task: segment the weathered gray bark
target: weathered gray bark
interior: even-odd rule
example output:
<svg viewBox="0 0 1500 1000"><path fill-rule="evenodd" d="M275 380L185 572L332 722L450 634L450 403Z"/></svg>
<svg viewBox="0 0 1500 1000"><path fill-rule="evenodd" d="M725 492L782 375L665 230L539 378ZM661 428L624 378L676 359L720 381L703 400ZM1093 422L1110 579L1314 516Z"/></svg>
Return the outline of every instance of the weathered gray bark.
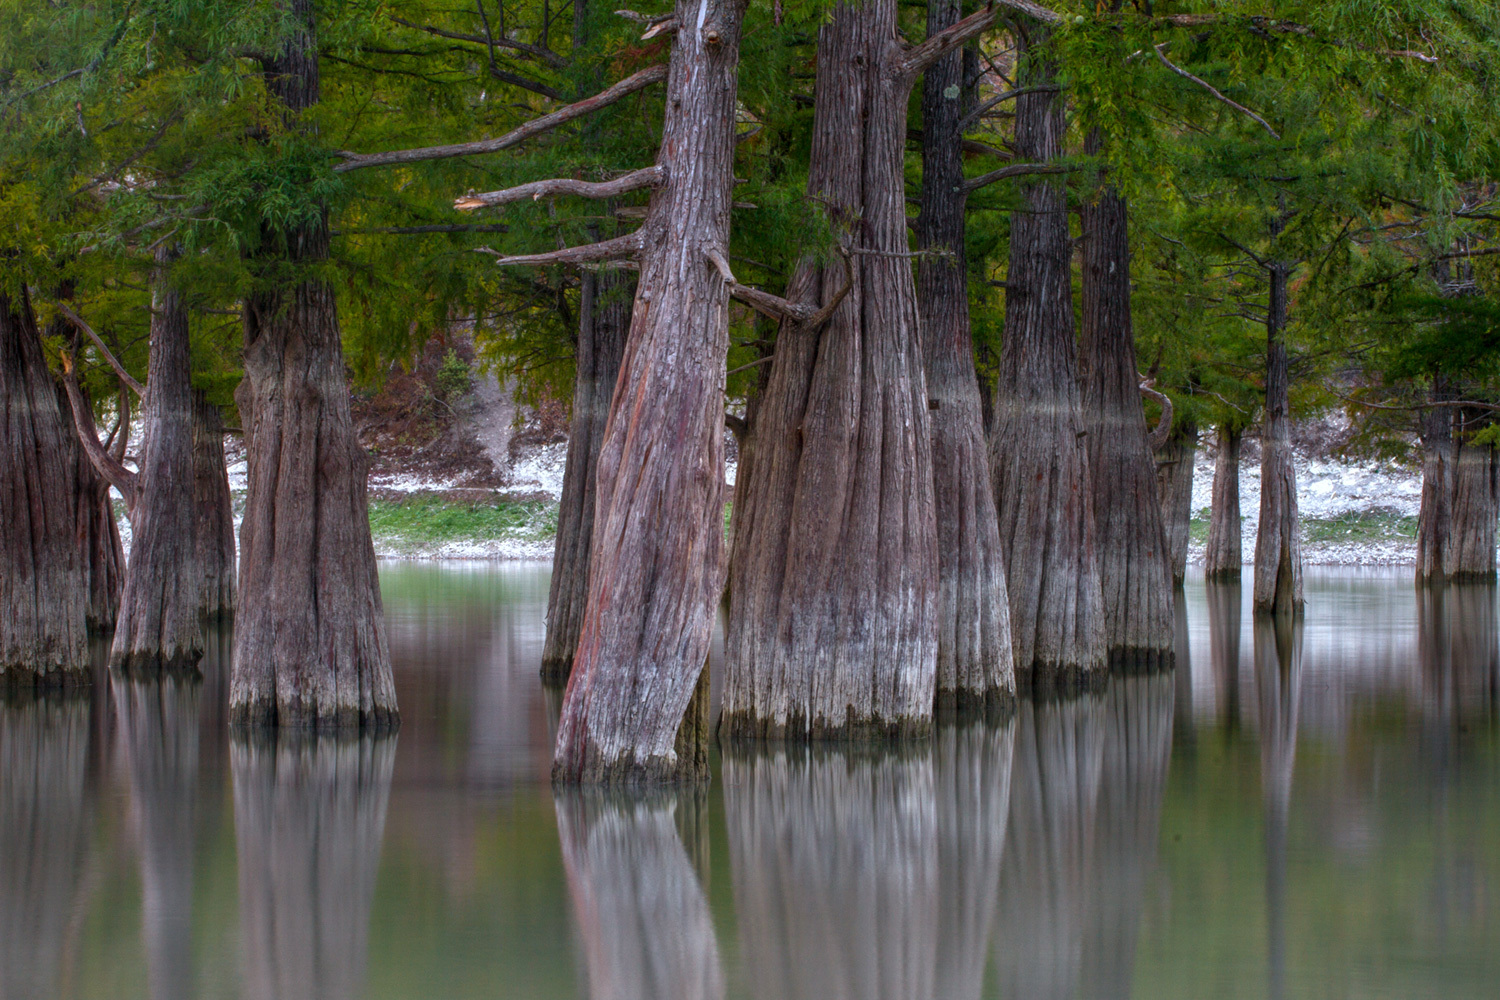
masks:
<svg viewBox="0 0 1500 1000"><path fill-rule="evenodd" d="M385 824L397 738L393 735L321 736L302 733L238 733L231 748L245 996L253 1000L338 1000L363 995L369 919Z"/></svg>
<svg viewBox="0 0 1500 1000"><path fill-rule="evenodd" d="M939 587L936 686L937 708L941 714L981 714L1008 706L1014 700L1015 686L1007 596L970 326L964 228L965 196L960 123L972 93L964 84L964 51L956 48L925 70L922 88L922 189L916 236L923 255L918 262L917 294L931 431L931 454L937 534ZM930 38L960 21L962 0L931 0L927 7L927 34Z"/></svg>
<svg viewBox="0 0 1500 1000"><path fill-rule="evenodd" d="M1159 497L1169 568L1174 587L1181 588L1185 578L1191 526L1193 468L1197 446L1198 430L1196 423L1189 420L1175 426L1164 445L1154 453L1157 467Z"/></svg>
<svg viewBox="0 0 1500 1000"><path fill-rule="evenodd" d="M367 508L366 461L350 417L334 289L322 278L283 275L327 259L329 237L325 220L288 230L265 227L262 250L250 262L261 284L243 303L245 377L236 394L244 428L249 470L245 514L242 523L231 713L236 724L351 728L395 725L397 712ZM266 64L266 87L290 119L316 105L320 94L313 0L290 0L283 50Z"/></svg>
<svg viewBox="0 0 1500 1000"><path fill-rule="evenodd" d="M1452 472L1452 500L1450 506L1450 528L1445 568L1447 578L1455 582L1490 582L1496 580L1496 523L1500 510L1499 487L1500 459L1494 446L1474 443L1470 438L1474 429L1484 418L1467 410L1462 410L1460 419L1465 421L1466 431L1458 437Z"/></svg>
<svg viewBox="0 0 1500 1000"><path fill-rule="evenodd" d="M1455 460L1455 444L1452 431L1453 410L1444 406L1434 406L1419 412L1420 443L1422 466L1422 485L1416 545L1416 582L1420 585L1446 582L1449 542L1452 530L1452 507ZM1445 402L1453 397L1447 382L1441 375L1434 375L1429 394L1430 402Z"/></svg>
<svg viewBox="0 0 1500 1000"><path fill-rule="evenodd" d="M1104 696L1089 694L1069 701L1023 701L1019 712L1006 853L1001 873L994 960L1000 996L1064 1000L1076 997L1082 974L1082 950L1093 888L1088 882L1097 828L1105 725Z"/></svg>
<svg viewBox="0 0 1500 1000"><path fill-rule="evenodd" d="M706 780L705 754L679 755L674 745L708 655L714 618L723 587L723 388L729 288L711 260L725 259L732 199L735 106L742 7L738 0L679 0L668 75L663 135L657 161L665 180L654 192L639 238L642 249L636 298L617 392L613 395L596 473L598 495L591 547L587 608L560 719L554 762L554 781L600 783L663 780Z"/></svg>
<svg viewBox="0 0 1500 1000"><path fill-rule="evenodd" d="M194 391L192 437L195 519L198 569L200 573L199 601L202 614L209 618L232 618L235 607L236 550L231 492L229 487L224 449L222 420L218 408L209 404L203 393Z"/></svg>
<svg viewBox="0 0 1500 1000"><path fill-rule="evenodd" d="M915 749L909 754L867 750L830 751L821 747L781 749L760 753L728 752L723 762L724 804L741 952L754 975L750 988L759 1000L824 1000L831 997L904 998L934 996L940 905L938 825L931 749Z"/></svg>
<svg viewBox="0 0 1500 1000"><path fill-rule="evenodd" d="M1255 557L1253 605L1257 612L1294 613L1303 605L1303 569L1300 550L1301 534L1292 451L1289 399L1289 361L1284 340L1288 319L1288 285L1290 266L1274 261L1268 267L1270 290L1267 317L1268 334L1264 416L1262 422L1262 462L1259 523Z"/></svg>
<svg viewBox="0 0 1500 1000"><path fill-rule="evenodd" d="M557 821L574 920L588 978L588 995L599 1000L714 1000L725 995L725 982L712 918L702 885L680 835L675 812L707 813L703 794L691 791L672 795L660 792L640 796L574 790L557 793ZM690 829L706 825L706 815L683 816Z"/></svg>
<svg viewBox="0 0 1500 1000"><path fill-rule="evenodd" d="M89 782L90 711L87 697L33 697L28 693L14 699L0 699L0 996L7 998L59 997L64 981L69 926L80 903L79 891L86 870L94 792Z"/></svg>
<svg viewBox="0 0 1500 1000"><path fill-rule="evenodd" d="M23 287L13 294L0 293L0 680L7 686L57 686L87 681L87 620L90 607L90 559L82 546L75 506L78 477L77 451L45 362L30 302Z"/></svg>
<svg viewBox="0 0 1500 1000"><path fill-rule="evenodd" d="M1080 353L1086 450L1097 543L1105 642L1112 669L1140 672L1170 667L1172 659L1172 584L1156 478L1139 387L1131 310L1131 286L1127 203L1114 187L1107 187L1080 208L1084 238Z"/></svg>
<svg viewBox="0 0 1500 1000"><path fill-rule="evenodd" d="M200 587L202 582L196 526L194 427L188 316L180 295L159 272L153 286L149 370L144 410L145 432L131 515L133 539L110 657L111 666L133 673L194 671L203 651ZM158 254L158 267L164 266L167 258Z"/></svg>
<svg viewBox="0 0 1500 1000"><path fill-rule="evenodd" d="M1239 580L1242 572L1242 522L1240 500L1239 475L1242 429L1232 424L1220 423L1216 429L1216 454L1208 539L1204 557L1206 578L1210 580Z"/></svg>
<svg viewBox="0 0 1500 1000"><path fill-rule="evenodd" d="M167 676L151 681L115 678L111 682L120 752L128 773L130 793L130 820L139 853L142 888L142 924L148 980L153 1000L188 999L199 995L195 980L193 945L193 899L199 767L199 707L201 684L199 679Z"/></svg>
<svg viewBox="0 0 1500 1000"><path fill-rule="evenodd" d="M72 513L87 578L88 596L86 619L90 630L106 633L115 626L118 617L127 565L110 492L110 483L98 473L74 438L70 437L63 443L73 471ZM67 401L59 396L59 406L66 421Z"/></svg>
<svg viewBox="0 0 1500 1000"><path fill-rule="evenodd" d="M582 272L572 418L567 461L560 500L541 672L544 683L554 687L567 682L581 631L587 602L590 551L597 498L596 488L598 459L630 325L634 280L618 270Z"/></svg>
<svg viewBox="0 0 1500 1000"><path fill-rule="evenodd" d="M1004 343L995 398L996 416L990 456L1006 571L1017 679L1023 687L1070 689L1088 685L1105 672L1107 649L1088 452L1079 383L1071 287L1072 240L1069 230L1065 181L1045 174L1020 185L1020 207L1012 216ZM1045 163L1061 155L1066 131L1065 101L1057 91L1045 88L1016 98L1016 156L1023 161ZM1057 69L1034 52L1044 34L1038 28L1022 39L1020 87L1050 87Z"/></svg>
<svg viewBox="0 0 1500 1000"><path fill-rule="evenodd" d="M796 740L910 738L929 733L934 703L938 633L938 559L928 412L915 293L909 266L902 161L908 99L914 80L896 36L894 0L869 0L858 7L839 2L820 29L808 195L844 227L857 219L853 286L824 326L794 319L781 323L768 386L757 415L755 459L742 493L730 590L721 734L732 738ZM848 282L841 268L802 262L786 295L794 302L828 305Z"/></svg>

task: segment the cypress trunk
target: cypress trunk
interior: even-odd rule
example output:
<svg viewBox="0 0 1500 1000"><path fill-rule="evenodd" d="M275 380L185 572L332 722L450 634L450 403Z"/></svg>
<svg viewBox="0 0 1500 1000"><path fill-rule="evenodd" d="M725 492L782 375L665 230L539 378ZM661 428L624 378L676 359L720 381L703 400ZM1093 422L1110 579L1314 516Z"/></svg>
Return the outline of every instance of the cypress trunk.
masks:
<svg viewBox="0 0 1500 1000"><path fill-rule="evenodd" d="M633 279L619 270L587 271L582 272L572 422L558 518L541 669L543 683L554 687L565 683L570 673L584 617L588 591L589 557L597 499L596 488L598 459L630 325Z"/></svg>
<svg viewBox="0 0 1500 1000"><path fill-rule="evenodd" d="M1500 509L1497 505L1497 455L1494 446L1474 443L1467 432L1458 441L1452 475L1451 527L1445 568L1447 577L1454 582L1493 582L1496 577L1496 522ZM1483 419L1469 411L1460 411L1467 429Z"/></svg>
<svg viewBox="0 0 1500 1000"><path fill-rule="evenodd" d="M788 320L781 325L768 384L757 415L755 457L743 490L731 573L721 733L737 739L852 740L923 737L931 730L936 674L939 592L931 442L915 293L908 257L902 157L912 76L903 71L895 27L896 0L868 0L857 6L838 2L819 32L809 194L841 226L854 225L859 250L847 272L804 260L788 288L789 300L829 305L853 281L825 324Z"/></svg>
<svg viewBox="0 0 1500 1000"><path fill-rule="evenodd" d="M1270 290L1267 327L1268 331L1265 411L1262 426L1262 465L1259 521L1254 570L1254 607L1257 613L1293 613L1303 605L1303 570L1300 549L1300 529L1292 448L1289 403L1289 361L1284 340L1288 316L1287 286L1290 269L1285 263L1274 262L1269 266Z"/></svg>
<svg viewBox="0 0 1500 1000"><path fill-rule="evenodd" d="M295 273L328 259L327 220L296 228L264 230L262 254L251 261L259 286L243 304L245 376L236 394L244 427L249 474L242 538L230 716L237 724L328 727L387 726L397 722L396 702L366 502L367 461L351 421L334 290L325 280ZM282 52L267 64L267 88L291 117L316 105L320 91L312 0L291 0L289 14L291 29Z"/></svg>
<svg viewBox="0 0 1500 1000"><path fill-rule="evenodd" d="M1242 570L1242 524L1240 500L1239 467L1243 431L1236 425L1221 423L1216 427L1216 452L1208 540L1204 558L1206 579L1239 581Z"/></svg>
<svg viewBox="0 0 1500 1000"><path fill-rule="evenodd" d="M1419 428L1422 468L1422 488L1419 512L1416 554L1416 581L1419 585L1444 582L1452 523L1452 506L1456 450L1452 431L1453 409L1434 405L1419 414ZM1447 382L1440 374L1433 376L1429 401L1439 404L1452 398Z"/></svg>
<svg viewBox="0 0 1500 1000"><path fill-rule="evenodd" d="M559 722L553 776L564 783L707 779L704 753L678 754L675 743L708 656L715 613L723 588L724 362L728 345L728 287L709 259L726 255L733 182L734 131L741 8L739 0L679 0L666 93L666 113L658 159L667 179L653 193L644 225L637 292L617 391L613 396L599 456L586 612Z"/></svg>
<svg viewBox="0 0 1500 1000"><path fill-rule="evenodd" d="M1198 433L1196 422L1186 420L1173 428L1164 445L1155 452L1158 481L1158 492L1166 544L1166 554L1174 588L1180 589L1184 583L1190 539L1192 507L1192 488Z"/></svg>
<svg viewBox="0 0 1500 1000"><path fill-rule="evenodd" d="M1106 187L1095 200L1080 207L1084 240L1082 276L1083 318L1080 345L1089 482L1096 530L1105 642L1112 668L1144 672L1169 666L1172 662L1173 592L1155 472L1140 393L1132 322L1127 203L1114 187Z"/></svg>
<svg viewBox="0 0 1500 1000"><path fill-rule="evenodd" d="M931 431L931 454L937 534L939 588L936 685L938 711L966 713L1004 705L1014 698L1015 680L1004 572L970 327L964 221L965 200L960 121L965 112L963 50L956 49L925 70L922 93L923 130L921 207L917 225L917 244L925 254L918 261L917 295ZM960 20L961 0L929 0L926 31L929 38Z"/></svg>
<svg viewBox="0 0 1500 1000"><path fill-rule="evenodd" d="M572 789L557 793L556 813L564 867L590 997L600 1000L667 998L674 1000L717 1000L725 995L725 982L712 917L702 884L678 828L680 822L691 828L706 823L704 795L689 790L672 796L658 791L643 797Z"/></svg>
<svg viewBox="0 0 1500 1000"><path fill-rule="evenodd" d="M1054 174L1020 183L1020 206L1012 218L1004 339L995 402L995 428L991 443L991 463L1011 614L1017 681L1042 688L1073 688L1090 683L1106 666L1105 626L1087 448L1078 373L1071 288L1072 241L1068 225L1066 184ZM1061 155L1066 131L1064 101L1055 89L1022 94L1016 101L1016 157L1043 164ZM1056 79L1056 67L1023 50L1020 87L1050 87ZM1039 30L1021 48L1034 49Z"/></svg>
<svg viewBox="0 0 1500 1000"><path fill-rule="evenodd" d="M159 272L153 289L149 371L144 410L145 432L132 514L133 540L110 657L111 665L130 672L147 673L194 670L204 648L200 624L202 572L197 560L194 428L188 317L180 295ZM158 255L159 268L166 260Z"/></svg>
<svg viewBox="0 0 1500 1000"><path fill-rule="evenodd" d="M8 686L58 686L88 681L87 622L91 596L88 551L79 542L94 542L93 536L79 534L77 449L58 403L58 395L46 365L31 305L23 286L14 294L0 292L0 679Z"/></svg>
<svg viewBox="0 0 1500 1000"><path fill-rule="evenodd" d="M120 609L127 564L108 481L100 475L74 437L69 435L63 443L73 471L72 512L87 577L88 595L86 621L91 630L106 633L116 625ZM68 404L60 392L58 405L66 422Z"/></svg>
<svg viewBox="0 0 1500 1000"><path fill-rule="evenodd" d="M232 497L228 481L223 439L223 425L218 408L210 404L202 392L194 390L192 435L195 523L198 568L200 573L199 600L202 613L209 618L232 618L235 606L236 554Z"/></svg>

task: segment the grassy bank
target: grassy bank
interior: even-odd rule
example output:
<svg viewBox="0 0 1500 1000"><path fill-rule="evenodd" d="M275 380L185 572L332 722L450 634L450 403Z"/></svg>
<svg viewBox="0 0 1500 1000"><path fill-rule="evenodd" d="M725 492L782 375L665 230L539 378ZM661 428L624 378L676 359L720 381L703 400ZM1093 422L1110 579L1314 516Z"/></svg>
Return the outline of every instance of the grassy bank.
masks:
<svg viewBox="0 0 1500 1000"><path fill-rule="evenodd" d="M413 554L431 552L457 546L472 546L485 549L508 544L532 546L551 542L557 532L558 504L547 500L512 500L487 498L479 501L455 500L431 494L413 494L399 500L371 499L369 515L371 530L379 550Z"/></svg>
<svg viewBox="0 0 1500 1000"><path fill-rule="evenodd" d="M1346 513L1332 518L1302 518L1303 538L1305 544L1368 543L1415 540L1417 530L1417 518L1388 511L1372 510ZM1190 526L1192 542L1206 545L1208 531L1208 511L1204 510L1192 519ZM1247 530L1254 532L1255 512L1248 512Z"/></svg>

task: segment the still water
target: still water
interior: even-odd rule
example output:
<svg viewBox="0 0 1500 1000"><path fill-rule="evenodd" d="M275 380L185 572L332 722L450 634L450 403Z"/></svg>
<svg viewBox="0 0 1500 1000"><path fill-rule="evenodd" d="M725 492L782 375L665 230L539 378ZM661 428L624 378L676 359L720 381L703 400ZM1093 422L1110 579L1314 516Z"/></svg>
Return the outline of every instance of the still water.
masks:
<svg viewBox="0 0 1500 1000"><path fill-rule="evenodd" d="M601 1000L862 1000L915 998L1494 997L1500 990L1500 632L1492 587L1418 597L1406 572L1309 576L1305 626L1281 632L1252 623L1245 593L1191 582L1179 605L1176 673L1116 679L1104 693L1065 703L1025 704L1005 726L946 729L919 751L717 754L711 791L630 798L554 794L547 783L555 702L537 684L548 571L505 565L386 565L381 572L404 726L387 739L231 739L225 725L227 636L213 643L201 683L129 684L101 679L85 699L0 705L0 998L592 997Z"/></svg>

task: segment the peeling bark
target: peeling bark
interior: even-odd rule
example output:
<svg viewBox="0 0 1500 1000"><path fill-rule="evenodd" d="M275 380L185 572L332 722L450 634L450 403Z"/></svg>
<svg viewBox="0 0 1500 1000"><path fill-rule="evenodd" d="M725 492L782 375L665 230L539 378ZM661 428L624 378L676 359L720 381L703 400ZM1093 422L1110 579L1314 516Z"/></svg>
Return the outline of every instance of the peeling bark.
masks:
<svg viewBox="0 0 1500 1000"><path fill-rule="evenodd" d="M250 261L260 285L243 303L245 377L236 394L244 426L249 475L241 539L231 716L236 725L350 727L389 727L397 722L396 700L368 517L366 486L368 461L359 444L350 416L334 289L321 278L283 275L328 259L326 219L291 230L266 228L260 253ZM290 116L315 106L320 92L313 0L291 0L283 51L267 63L267 88Z"/></svg>
<svg viewBox="0 0 1500 1000"><path fill-rule="evenodd" d="M964 224L965 200L960 121L965 111L964 50L956 49L925 70L922 89L923 155L921 207L917 225L917 245L928 254L918 260L917 294L931 430L931 444L938 555L938 618L936 704L940 714L981 714L1010 705L1015 691L1008 602L970 325ZM961 20L962 0L931 0L927 9L927 33L930 38Z"/></svg>
<svg viewBox="0 0 1500 1000"><path fill-rule="evenodd" d="M218 409L210 404L202 392L194 391L192 432L195 520L198 568L200 572L199 601L202 614L210 619L232 617L235 607L236 547L234 533L233 508L224 450L222 421Z"/></svg>
<svg viewBox="0 0 1500 1000"><path fill-rule="evenodd" d="M1083 317L1080 344L1088 473L1096 532L1105 642L1111 669L1135 672L1163 669L1172 665L1172 586L1156 478L1141 398L1132 323L1127 201L1112 187L1106 187L1095 200L1080 207L1084 240L1082 276Z"/></svg>
<svg viewBox="0 0 1500 1000"><path fill-rule="evenodd" d="M1042 689L1087 687L1105 672L1107 647L1088 454L1079 380L1071 286L1072 241L1068 224L1065 180L1045 174L1020 184L1020 208L1013 214L1006 296L1006 316L990 456L1010 607L1017 682ZM1016 98L1016 155L1019 160L1046 164L1061 155L1066 131L1065 102L1055 90L1031 91ZM1019 86L1031 88L1053 84L1057 67L1031 53L1042 33L1038 28L1022 46Z"/></svg>
<svg viewBox="0 0 1500 1000"><path fill-rule="evenodd" d="M1288 318L1287 285L1291 268L1283 263L1273 262L1269 265L1270 289L1267 325L1268 335L1264 417L1262 423L1262 463L1259 522L1255 558L1253 603L1257 613L1293 613L1303 606L1303 569L1300 548L1300 529L1292 451L1289 400L1289 362L1284 339Z"/></svg>
<svg viewBox="0 0 1500 1000"><path fill-rule="evenodd" d="M1216 429L1216 454L1208 539L1204 558L1206 578L1210 580L1239 580L1242 572L1242 524L1239 482L1239 468L1243 431L1237 426L1221 422Z"/></svg>
<svg viewBox="0 0 1500 1000"><path fill-rule="evenodd" d="M864 251L854 258L852 288L824 324L787 320L780 327L770 378L756 418L755 458L740 496L730 594L721 734L732 739L813 740L908 739L929 734L934 703L938 641L939 567L933 492L932 451L915 292L909 265L902 159L911 84L895 32L895 0L869 0L858 7L839 2L820 28L809 193ZM786 292L790 301L828 306L848 284L841 270L805 260Z"/></svg>
<svg viewBox="0 0 1500 1000"><path fill-rule="evenodd" d="M1174 588L1181 588L1184 584L1190 537L1192 506L1192 486L1198 431L1197 425L1189 420L1173 428L1163 447L1155 452L1159 496L1169 569Z"/></svg>
<svg viewBox="0 0 1500 1000"><path fill-rule="evenodd" d="M728 288L711 259L726 252L732 200L734 133L741 6L739 0L679 0L678 15L685 28L674 33L659 162L668 180L654 191L642 229L639 279L628 339L598 461L587 607L559 724L553 771L554 782L605 783L707 779L706 753L679 754L676 741L708 656L714 617L723 590L724 366L728 343Z"/></svg>

